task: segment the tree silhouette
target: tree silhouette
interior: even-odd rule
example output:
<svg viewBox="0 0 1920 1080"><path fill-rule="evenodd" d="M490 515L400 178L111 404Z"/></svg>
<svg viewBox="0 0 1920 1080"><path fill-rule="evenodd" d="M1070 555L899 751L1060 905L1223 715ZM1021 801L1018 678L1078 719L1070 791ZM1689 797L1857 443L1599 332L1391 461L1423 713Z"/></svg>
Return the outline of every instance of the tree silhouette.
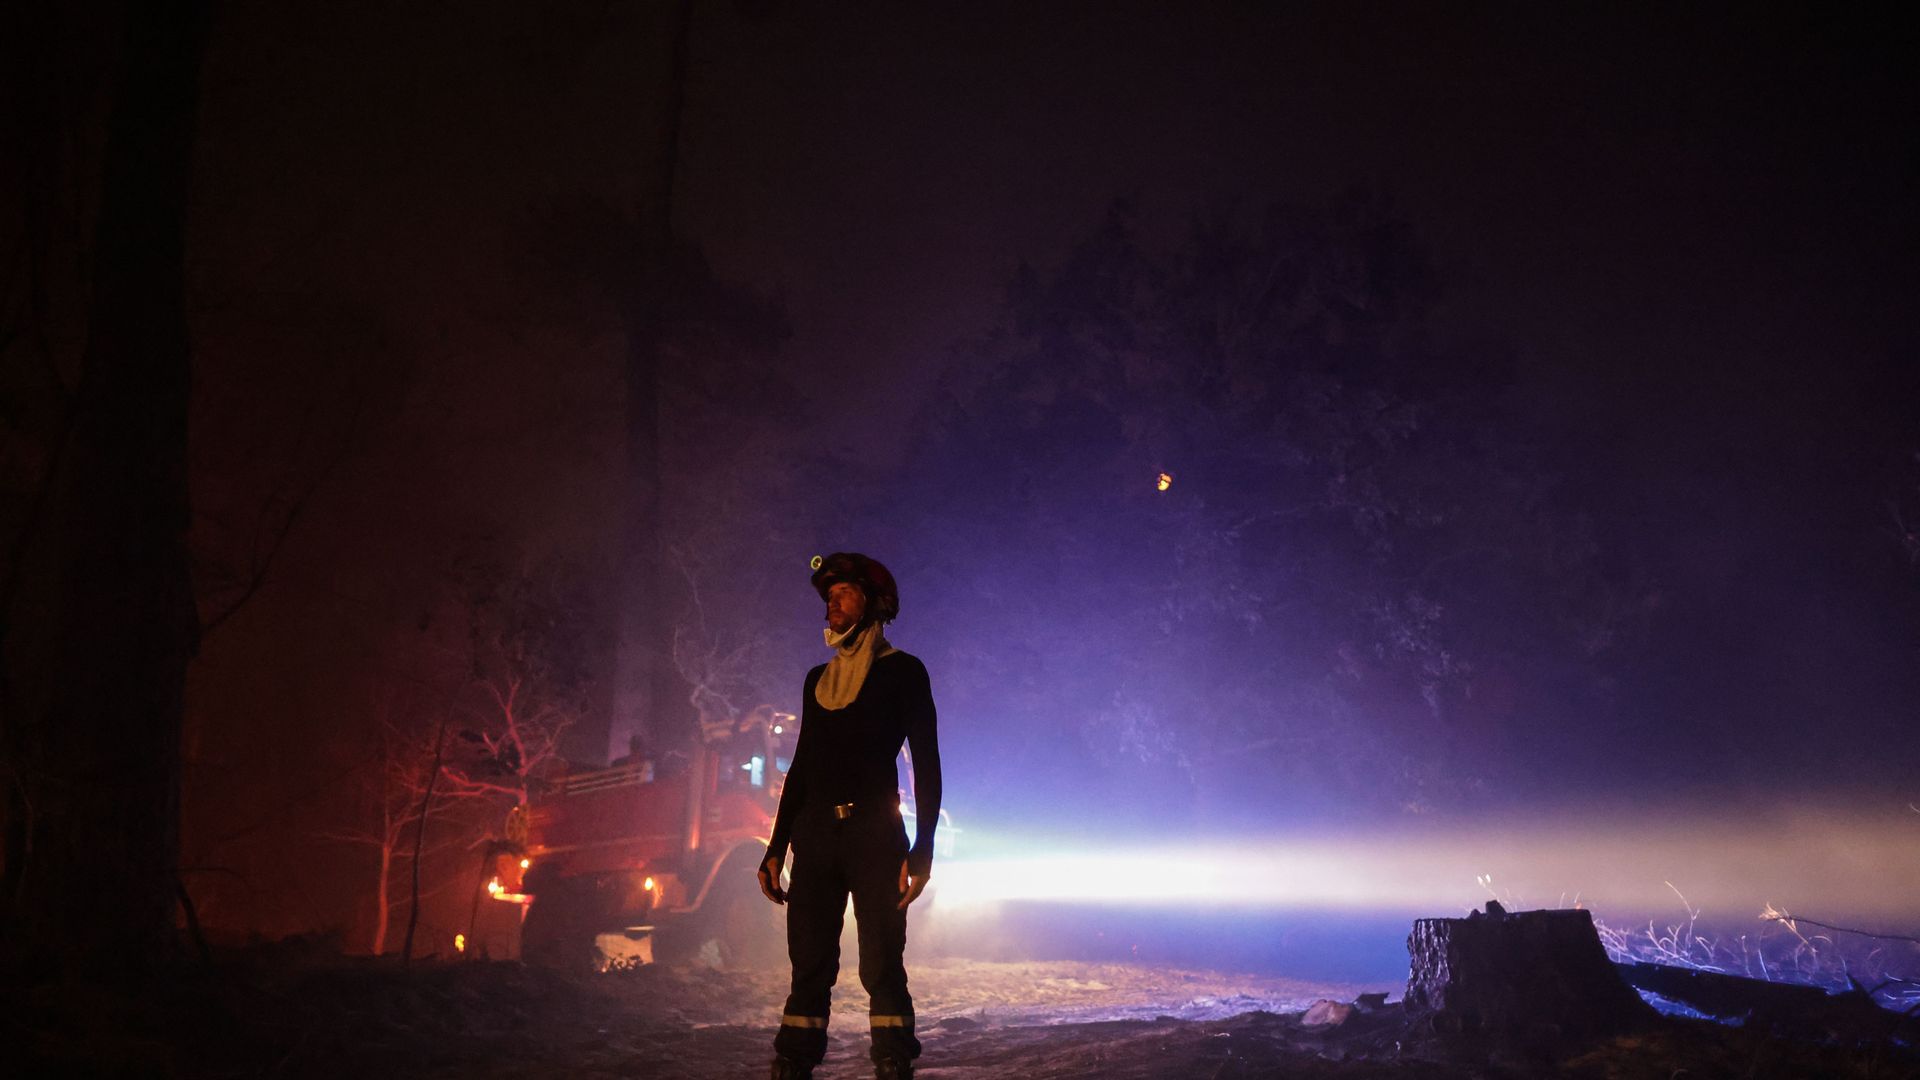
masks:
<svg viewBox="0 0 1920 1080"><path fill-rule="evenodd" d="M5 944L18 956L91 974L149 967L170 953L177 899L180 748L185 676L198 634L187 561L187 437L190 354L185 308L184 237L208 5L130 5L116 27L124 35L99 167L99 210L85 267L83 348L58 424L52 426L24 513L14 520L0 620L6 672L0 698L8 763ZM33 297L25 323L35 335L50 331L46 268L29 264L27 278ZM54 49L59 20L23 16L15 38L24 50ZM22 109L43 136L75 118ZM26 76L49 75L36 60Z"/></svg>

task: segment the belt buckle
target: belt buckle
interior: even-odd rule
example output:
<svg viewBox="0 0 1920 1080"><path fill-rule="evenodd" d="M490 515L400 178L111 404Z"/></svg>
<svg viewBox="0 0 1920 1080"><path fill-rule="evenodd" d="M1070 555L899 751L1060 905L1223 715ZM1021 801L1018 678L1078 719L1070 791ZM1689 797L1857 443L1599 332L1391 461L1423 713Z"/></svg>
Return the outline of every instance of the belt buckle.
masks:
<svg viewBox="0 0 1920 1080"><path fill-rule="evenodd" d="M846 820L853 816L855 805L854 803L847 803L843 804L836 804L832 807L835 820Z"/></svg>

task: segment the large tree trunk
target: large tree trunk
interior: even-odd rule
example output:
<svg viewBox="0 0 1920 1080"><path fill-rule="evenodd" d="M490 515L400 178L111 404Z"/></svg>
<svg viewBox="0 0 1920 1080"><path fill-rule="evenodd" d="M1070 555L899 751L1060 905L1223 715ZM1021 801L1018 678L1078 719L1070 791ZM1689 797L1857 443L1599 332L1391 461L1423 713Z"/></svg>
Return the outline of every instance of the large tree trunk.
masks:
<svg viewBox="0 0 1920 1080"><path fill-rule="evenodd" d="M645 153L636 216L638 238L636 288L623 313L627 338L626 481L617 577L619 638L613 731L645 729L658 751L678 745L687 728L684 689L673 662L671 590L661 541L662 481L660 458L661 375L675 252L672 213L692 2L680 0L660 19L647 19L655 52L647 58L649 70L658 72L648 104L654 123L643 144Z"/></svg>
<svg viewBox="0 0 1920 1080"><path fill-rule="evenodd" d="M379 849L379 863L377 879L376 908L376 917L371 949L373 955L377 957L383 955L391 916L391 871L394 849L397 840L389 830Z"/></svg>
<svg viewBox="0 0 1920 1080"><path fill-rule="evenodd" d="M18 881L6 927L16 957L84 976L151 966L171 951L175 922L180 743L185 673L198 639L185 545L188 522L186 443L190 375L182 258L200 67L208 15L204 0L131 5L105 148L84 364L66 450L31 557L46 606L13 627L28 642L8 659L22 659L8 723L31 813L6 861Z"/></svg>

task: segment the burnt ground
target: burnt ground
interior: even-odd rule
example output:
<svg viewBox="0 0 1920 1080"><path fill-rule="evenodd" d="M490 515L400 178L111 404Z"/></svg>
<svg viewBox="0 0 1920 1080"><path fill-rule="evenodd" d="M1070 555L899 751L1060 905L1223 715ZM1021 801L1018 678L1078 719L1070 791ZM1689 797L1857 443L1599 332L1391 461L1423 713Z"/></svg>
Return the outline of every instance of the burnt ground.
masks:
<svg viewBox="0 0 1920 1080"><path fill-rule="evenodd" d="M8 1076L429 1077L758 1077L766 1074L767 1045L783 994L780 975L653 967L595 976L559 974L506 962L425 963L405 972L392 963L268 951L237 956L142 993L108 993L70 986L8 991L0 1019L0 1073ZM1797 1044L1699 1021L1665 1020L1641 1035L1533 1053L1424 1038L1396 1006L1355 1014L1335 1027L1308 1027L1301 1014L1315 999L1349 1000L1372 988L1131 964L939 960L917 964L913 975L925 1053L919 1073L925 1079L1039 1078L1460 1077L1920 1077L1920 1061L1900 1047ZM866 1077L863 993L854 984L838 993L832 1052L821 1078Z"/></svg>

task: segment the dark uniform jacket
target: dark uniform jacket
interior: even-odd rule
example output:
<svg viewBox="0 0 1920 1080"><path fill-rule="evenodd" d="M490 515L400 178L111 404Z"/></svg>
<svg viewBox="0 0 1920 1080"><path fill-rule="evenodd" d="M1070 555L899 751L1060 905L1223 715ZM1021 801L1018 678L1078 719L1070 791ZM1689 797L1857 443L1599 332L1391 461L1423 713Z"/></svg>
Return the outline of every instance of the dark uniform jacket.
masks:
<svg viewBox="0 0 1920 1080"><path fill-rule="evenodd" d="M813 667L805 679L799 740L785 783L767 853L784 859L797 822L830 819L833 806L852 803L856 814L896 808L898 796L895 761L903 741L911 751L917 825L907 862L915 877L929 874L942 793L935 710L927 671L918 657L896 650L874 659L857 697L843 709L829 710L818 704L814 690L827 665Z"/></svg>

